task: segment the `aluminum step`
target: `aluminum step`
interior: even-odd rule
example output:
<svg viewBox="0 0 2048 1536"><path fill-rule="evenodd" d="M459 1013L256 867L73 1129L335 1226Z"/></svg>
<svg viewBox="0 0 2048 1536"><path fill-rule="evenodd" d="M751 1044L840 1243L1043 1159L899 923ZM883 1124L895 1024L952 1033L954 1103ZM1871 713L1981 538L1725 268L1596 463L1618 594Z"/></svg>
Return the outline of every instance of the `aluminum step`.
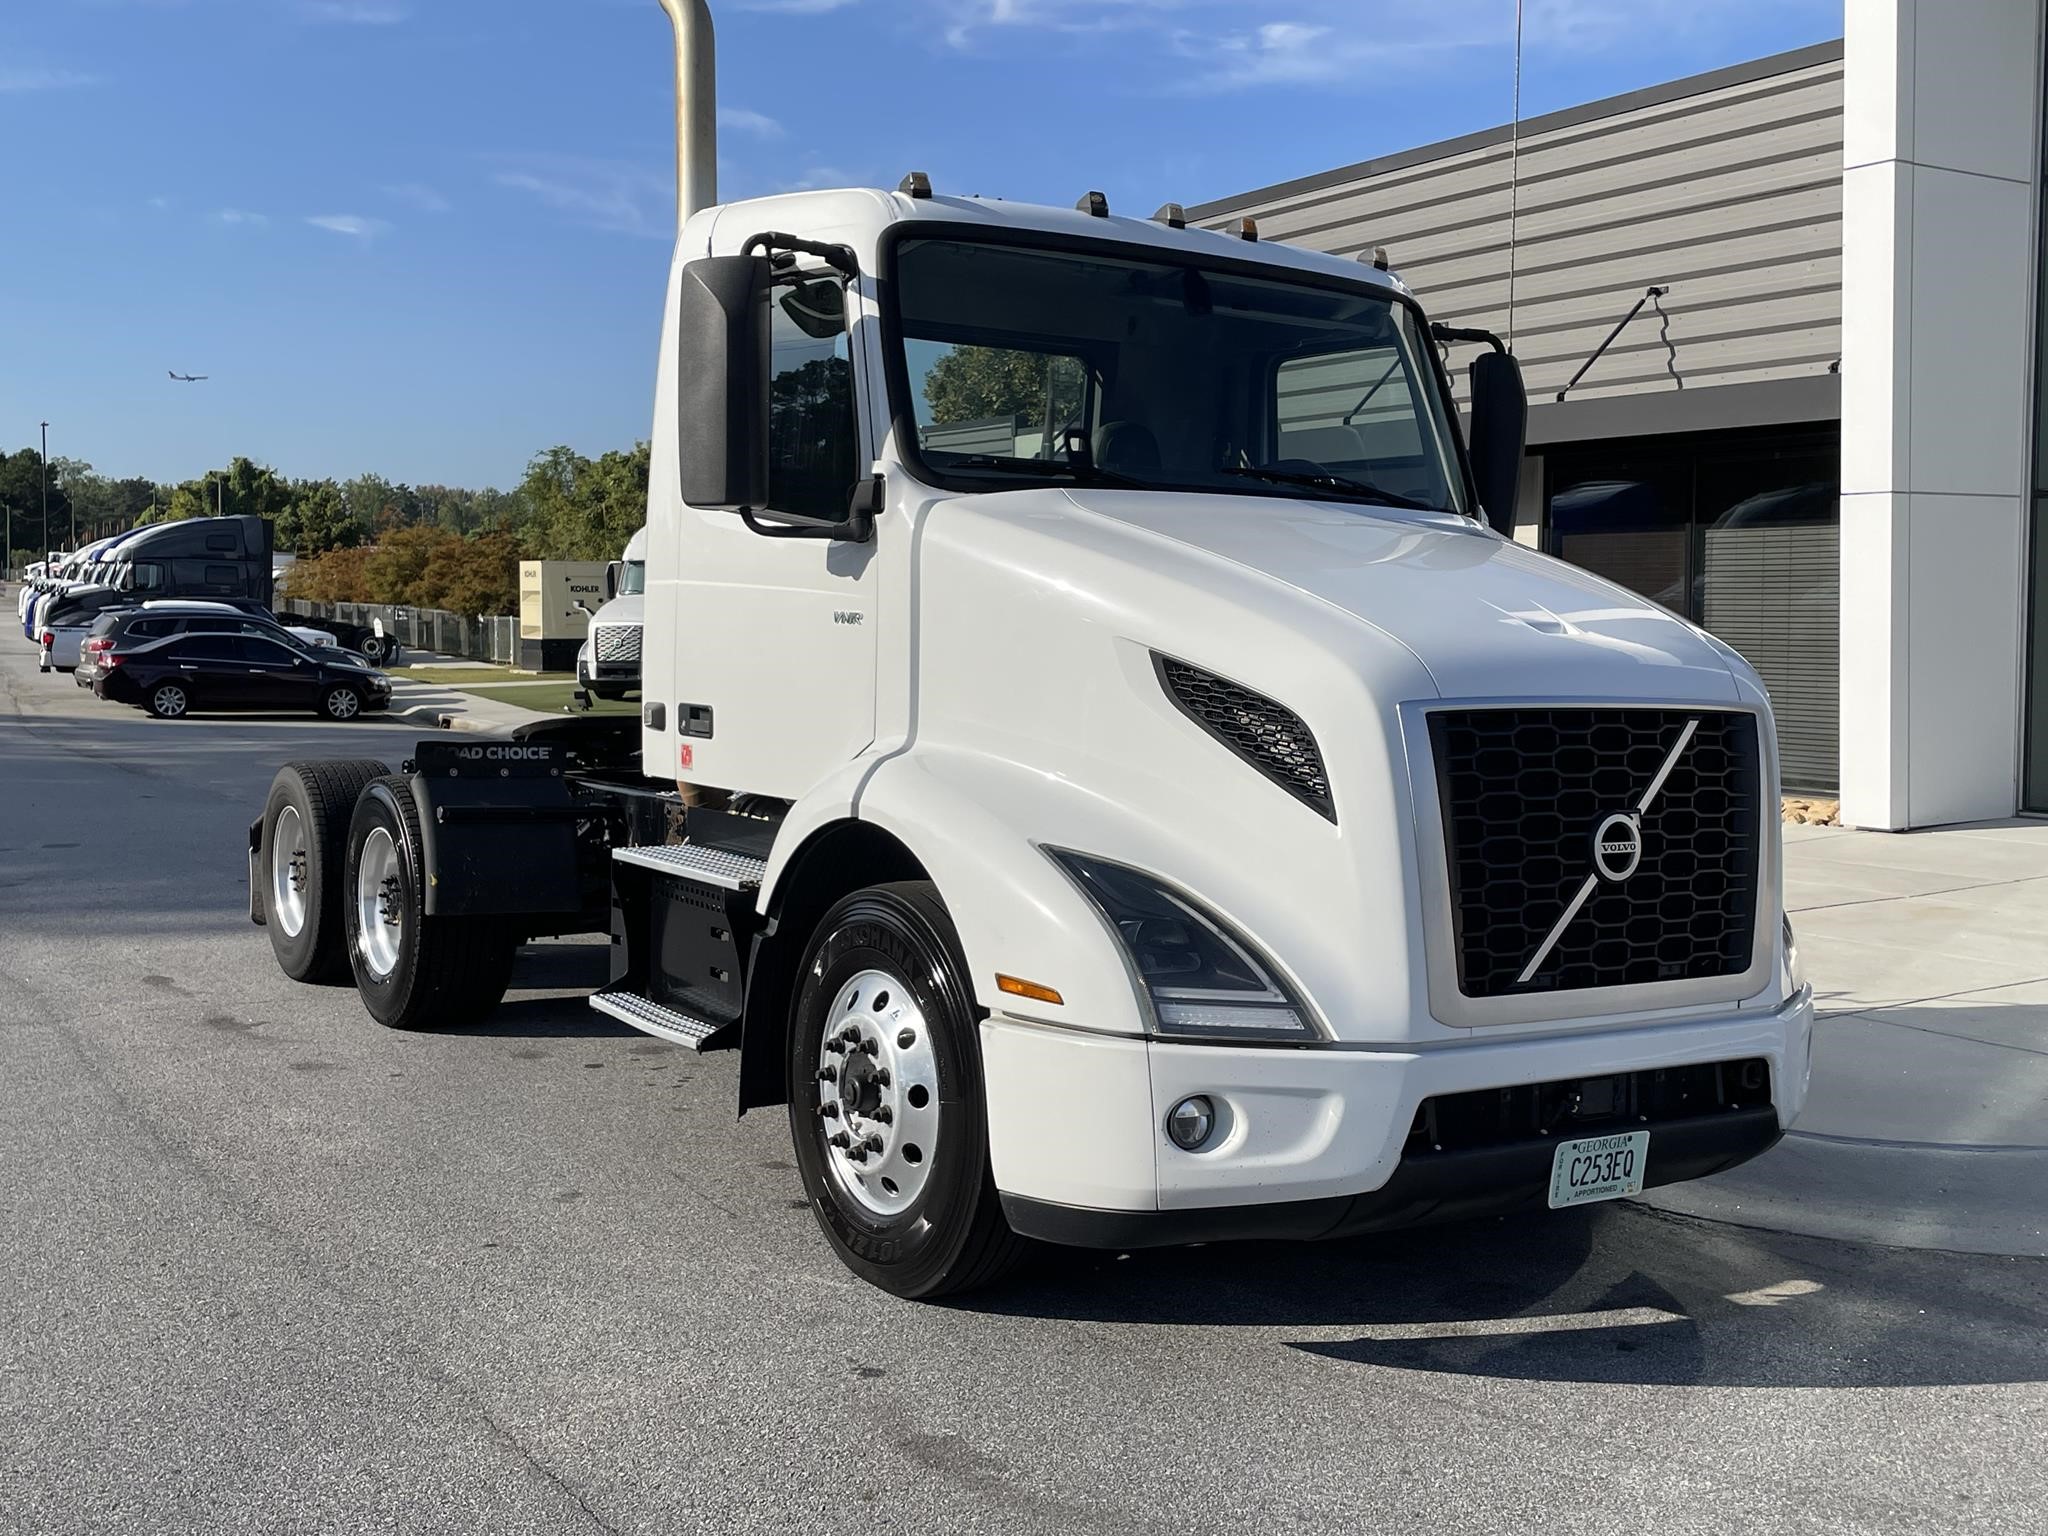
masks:
<svg viewBox="0 0 2048 1536"><path fill-rule="evenodd" d="M592 995L588 1001L593 1008L646 1033L700 1051L727 1026L699 1019L648 1000L622 988L608 987Z"/></svg>
<svg viewBox="0 0 2048 1536"><path fill-rule="evenodd" d="M637 865L736 891L749 892L758 890L767 865L766 859L722 848L683 843L669 845L624 847L613 849L613 858L619 862Z"/></svg>

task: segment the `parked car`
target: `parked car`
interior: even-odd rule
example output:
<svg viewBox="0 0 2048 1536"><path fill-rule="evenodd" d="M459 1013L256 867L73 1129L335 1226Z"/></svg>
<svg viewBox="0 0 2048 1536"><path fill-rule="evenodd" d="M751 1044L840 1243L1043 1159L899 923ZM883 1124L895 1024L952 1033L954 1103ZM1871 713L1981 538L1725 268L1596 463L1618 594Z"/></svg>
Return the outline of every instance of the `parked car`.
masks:
<svg viewBox="0 0 2048 1536"><path fill-rule="evenodd" d="M319 647L330 654L345 654L325 632L309 630L300 634L251 601L151 600L140 607L103 613L83 641L75 681L89 688L97 682L104 654L117 648L131 648L145 641L190 632L248 634L271 638L290 644ZM352 656L360 664L366 658Z"/></svg>
<svg viewBox="0 0 2048 1536"><path fill-rule="evenodd" d="M365 661L334 649L308 647L280 631L275 634L193 629L158 638L128 637L98 654L93 688L97 696L126 703L164 719L177 719L195 711L306 709L338 722L389 706L391 682Z"/></svg>
<svg viewBox="0 0 2048 1536"><path fill-rule="evenodd" d="M50 596L43 607L39 627L40 671L70 671L79 664L82 643L105 613L134 607L133 597L104 586L88 585Z"/></svg>

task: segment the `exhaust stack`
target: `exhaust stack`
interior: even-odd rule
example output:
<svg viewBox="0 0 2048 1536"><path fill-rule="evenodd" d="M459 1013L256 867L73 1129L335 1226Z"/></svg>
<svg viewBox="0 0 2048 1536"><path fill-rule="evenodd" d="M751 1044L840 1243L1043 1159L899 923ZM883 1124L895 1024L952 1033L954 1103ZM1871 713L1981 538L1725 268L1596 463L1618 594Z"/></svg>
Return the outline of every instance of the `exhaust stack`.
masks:
<svg viewBox="0 0 2048 1536"><path fill-rule="evenodd" d="M678 231L691 215L717 202L716 48L709 0L658 0L671 21L675 38Z"/></svg>

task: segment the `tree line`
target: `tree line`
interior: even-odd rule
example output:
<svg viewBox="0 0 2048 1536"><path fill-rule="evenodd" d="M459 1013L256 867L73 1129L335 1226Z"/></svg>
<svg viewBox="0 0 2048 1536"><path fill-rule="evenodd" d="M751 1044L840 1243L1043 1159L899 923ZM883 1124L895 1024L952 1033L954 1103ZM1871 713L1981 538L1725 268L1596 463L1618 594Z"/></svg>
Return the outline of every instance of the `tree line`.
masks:
<svg viewBox="0 0 2048 1536"><path fill-rule="evenodd" d="M0 456L0 515L6 516L18 565L64 543L73 526L81 543L141 525L220 515L257 515L273 522L276 550L298 557L287 582L287 594L316 600L400 603L480 615L516 611L518 562L523 559L613 560L646 519L649 448L645 442L591 458L559 445L534 456L520 484L511 491L397 483L371 473L348 479L293 479L244 457L178 485L101 475L83 461L52 456L48 476L48 544L42 546L43 464L35 447Z"/></svg>

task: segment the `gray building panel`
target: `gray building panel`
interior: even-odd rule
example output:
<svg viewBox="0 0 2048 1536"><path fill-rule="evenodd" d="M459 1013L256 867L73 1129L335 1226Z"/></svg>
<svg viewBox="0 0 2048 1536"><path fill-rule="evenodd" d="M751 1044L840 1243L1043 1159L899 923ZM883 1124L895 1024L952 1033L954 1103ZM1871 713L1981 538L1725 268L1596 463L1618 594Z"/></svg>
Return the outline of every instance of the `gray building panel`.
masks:
<svg viewBox="0 0 2048 1536"><path fill-rule="evenodd" d="M1840 354L1842 46L1831 43L1529 120L1522 126L1516 178L1514 339L1535 403L1549 401L1649 285L1670 287L1660 307L1647 307L1573 392L1573 401L1822 376ZM1510 170L1517 157L1505 126L1194 209L1195 220L1220 229L1251 213L1266 236L1352 256L1386 246L1396 268L1436 318L1509 332Z"/></svg>

